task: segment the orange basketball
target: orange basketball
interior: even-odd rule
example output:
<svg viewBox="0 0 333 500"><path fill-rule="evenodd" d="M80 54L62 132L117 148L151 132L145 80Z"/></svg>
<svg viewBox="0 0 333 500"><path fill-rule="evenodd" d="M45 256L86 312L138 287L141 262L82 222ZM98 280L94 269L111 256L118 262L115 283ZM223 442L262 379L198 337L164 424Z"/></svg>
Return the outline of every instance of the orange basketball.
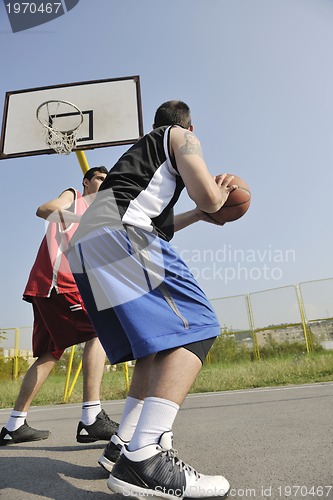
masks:
<svg viewBox="0 0 333 500"><path fill-rule="evenodd" d="M232 185L236 185L239 187L231 192L226 202L217 212L208 214L212 219L218 223L232 222L242 217L248 210L250 206L251 200L251 194L250 189L246 182L241 178L234 174L227 174L230 175L234 175L234 178L231 182Z"/></svg>

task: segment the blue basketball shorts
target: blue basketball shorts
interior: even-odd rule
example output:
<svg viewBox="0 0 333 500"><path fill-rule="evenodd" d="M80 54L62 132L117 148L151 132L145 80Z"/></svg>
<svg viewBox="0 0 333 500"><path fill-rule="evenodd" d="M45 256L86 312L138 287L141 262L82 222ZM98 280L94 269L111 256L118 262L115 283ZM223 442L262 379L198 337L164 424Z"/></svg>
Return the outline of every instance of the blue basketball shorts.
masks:
<svg viewBox="0 0 333 500"><path fill-rule="evenodd" d="M68 254L70 266L92 323L109 359L112 364L144 357L150 354L214 338L220 334L220 324L206 296L197 283L186 264L179 256L171 245L154 234L130 226L118 229L107 227L97 228L78 241Z"/></svg>

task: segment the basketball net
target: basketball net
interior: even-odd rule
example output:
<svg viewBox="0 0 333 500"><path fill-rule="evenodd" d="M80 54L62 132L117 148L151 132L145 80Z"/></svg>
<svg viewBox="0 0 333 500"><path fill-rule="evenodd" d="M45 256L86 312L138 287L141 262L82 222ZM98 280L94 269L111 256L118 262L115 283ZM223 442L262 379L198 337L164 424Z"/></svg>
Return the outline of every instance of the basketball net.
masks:
<svg viewBox="0 0 333 500"><path fill-rule="evenodd" d="M62 154L66 155L71 153L76 146L78 131L83 121L83 115L80 109L69 101L54 100L43 102L37 109L35 115L44 128L46 144L58 154Z"/></svg>

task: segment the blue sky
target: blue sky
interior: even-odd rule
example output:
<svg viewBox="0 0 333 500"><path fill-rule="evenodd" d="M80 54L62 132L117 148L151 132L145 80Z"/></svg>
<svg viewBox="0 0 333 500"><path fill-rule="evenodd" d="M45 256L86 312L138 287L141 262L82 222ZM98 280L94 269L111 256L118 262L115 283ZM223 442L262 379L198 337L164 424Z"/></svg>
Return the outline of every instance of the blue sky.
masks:
<svg viewBox="0 0 333 500"><path fill-rule="evenodd" d="M252 189L252 206L244 218L220 228L202 222L175 235L174 244L190 266L210 298L226 297L332 277L332 253L333 117L333 68L331 61L333 50L333 0L170 0L163 2L152 0L80 0L76 7L61 17L39 27L12 34L3 3L0 4L0 42L2 49L0 88L0 104L8 91L82 81L140 75L142 101L145 133L150 130L155 110L162 101L181 98L190 105L196 132L201 141L205 158L212 173L231 172L243 177ZM1 288L0 327L15 327L32 325L31 306L20 299L45 228L43 221L35 216L36 208L42 203L57 196L65 187L80 187L82 174L75 156L52 155L1 160L1 196L0 200L1 248L0 270ZM114 147L85 152L90 164L112 166L124 148ZM177 212L192 208L193 204L184 192L177 207Z"/></svg>

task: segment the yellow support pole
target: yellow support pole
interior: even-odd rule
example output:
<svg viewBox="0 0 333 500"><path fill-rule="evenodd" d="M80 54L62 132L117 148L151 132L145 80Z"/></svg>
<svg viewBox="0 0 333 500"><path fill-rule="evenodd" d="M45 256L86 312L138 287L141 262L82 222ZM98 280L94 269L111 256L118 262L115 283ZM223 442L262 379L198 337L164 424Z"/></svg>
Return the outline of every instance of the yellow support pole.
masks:
<svg viewBox="0 0 333 500"><path fill-rule="evenodd" d="M72 393L79 375L82 367L82 360L81 360L75 375L71 386L69 390L68 389L72 368L75 349L75 347L73 344L71 351L68 364L66 375L66 379L63 399L64 403L68 400ZM90 169L89 164L86 156L83 151L75 151L76 156L80 165L83 175Z"/></svg>
<svg viewBox="0 0 333 500"><path fill-rule="evenodd" d="M84 175L90 168L86 157L84 151L79 150L75 152L80 165L81 169Z"/></svg>
<svg viewBox="0 0 333 500"><path fill-rule="evenodd" d="M127 392L129 389L129 376L128 365L126 361L125 363L123 363L125 375L125 380Z"/></svg>
<svg viewBox="0 0 333 500"><path fill-rule="evenodd" d="M68 365L66 375L65 387L64 389L63 402L67 402L66 401L68 397L68 389L71 372L74 355L75 350L75 346L73 345L71 349L71 351Z"/></svg>
<svg viewBox="0 0 333 500"><path fill-rule="evenodd" d="M75 346L72 346L71 353L68 366L67 368L65 385L63 398L63 402L66 402L69 398L73 390L76 383L78 377L82 368L82 360L81 360L73 381L69 390L68 390L72 366L75 349ZM77 158L83 174L84 174L90 169L85 153L81 150L77 150L79 151L75 151Z"/></svg>
<svg viewBox="0 0 333 500"><path fill-rule="evenodd" d="M72 346L69 362L67 369L65 386L63 398L63 402L66 402L69 398L74 388L79 375L82 368L82 359L80 362L75 375L72 383L70 389L68 389L72 367L73 359L75 350L75 346ZM83 174L84 174L90 169L85 153L81 150L77 150L75 153L77 157L80 166Z"/></svg>
<svg viewBox="0 0 333 500"><path fill-rule="evenodd" d="M78 378L82 368L82 360L80 360L80 362L73 380L67 395L66 401L69 400L70 397L72 393Z"/></svg>
<svg viewBox="0 0 333 500"><path fill-rule="evenodd" d="M14 356L13 376L13 377L15 381L18 379L18 375L19 369L18 370L19 351L19 344L20 334L20 330L19 328L15 328L15 337Z"/></svg>

